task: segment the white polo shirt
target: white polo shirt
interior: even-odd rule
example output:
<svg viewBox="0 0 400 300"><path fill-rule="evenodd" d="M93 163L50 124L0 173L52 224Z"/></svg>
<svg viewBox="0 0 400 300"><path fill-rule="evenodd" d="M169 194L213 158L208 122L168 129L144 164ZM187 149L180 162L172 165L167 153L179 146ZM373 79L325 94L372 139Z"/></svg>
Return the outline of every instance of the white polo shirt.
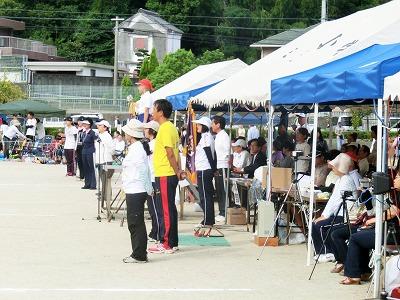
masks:
<svg viewBox="0 0 400 300"><path fill-rule="evenodd" d="M65 149L76 149L76 140L75 135L79 134L78 133L78 129L74 126L69 126L71 127L66 126L64 130L65 138L64 150Z"/></svg>
<svg viewBox="0 0 400 300"><path fill-rule="evenodd" d="M210 132L205 132L207 133L202 133L201 138L196 147L195 162L195 167L196 171L202 171L206 170L211 169L211 166L209 162L205 151L204 148L209 147L211 148L211 152L213 155L214 151L214 140Z"/></svg>
<svg viewBox="0 0 400 300"><path fill-rule="evenodd" d="M225 130L222 130L216 135L215 140L215 149L217 161L217 167L218 169L227 168L229 167L230 145L230 140L229 136L226 132Z"/></svg>
<svg viewBox="0 0 400 300"><path fill-rule="evenodd" d="M145 92L145 93L141 95L140 99L137 103L137 113L140 114L144 114L145 108L149 108L149 114L151 114L152 113L153 101L154 103L153 98L150 92L148 91Z"/></svg>
<svg viewBox="0 0 400 300"><path fill-rule="evenodd" d="M239 153L235 152L234 154L233 152L233 166L237 168L242 169L247 166L250 165L251 160L251 156L249 152L247 150L243 150Z"/></svg>
<svg viewBox="0 0 400 300"><path fill-rule="evenodd" d="M27 119L26 124L26 126L34 126L30 128L27 128L26 133L26 135L35 136L36 128L36 126L37 122L35 118L31 118L33 119Z"/></svg>

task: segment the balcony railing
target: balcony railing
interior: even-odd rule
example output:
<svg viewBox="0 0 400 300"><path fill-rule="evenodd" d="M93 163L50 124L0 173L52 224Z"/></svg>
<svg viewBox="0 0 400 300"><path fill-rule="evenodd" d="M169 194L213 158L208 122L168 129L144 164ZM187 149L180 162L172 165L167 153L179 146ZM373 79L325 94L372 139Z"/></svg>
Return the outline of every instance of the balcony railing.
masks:
<svg viewBox="0 0 400 300"><path fill-rule="evenodd" d="M57 56L57 48L54 46L50 45L46 45L39 41L30 40L7 36L0 36L0 47L9 47L17 49L35 52L42 53L44 53L50 56Z"/></svg>

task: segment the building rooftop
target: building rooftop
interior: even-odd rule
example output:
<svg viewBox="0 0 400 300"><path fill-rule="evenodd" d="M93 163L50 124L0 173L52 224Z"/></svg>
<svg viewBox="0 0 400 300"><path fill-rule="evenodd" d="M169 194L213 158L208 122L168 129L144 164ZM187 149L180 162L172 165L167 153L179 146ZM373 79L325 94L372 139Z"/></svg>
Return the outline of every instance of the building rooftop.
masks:
<svg viewBox="0 0 400 300"><path fill-rule="evenodd" d="M156 12L140 8L136 14L121 23L120 28L124 28L131 29L130 22L135 22L134 19L139 15L143 15L151 21L151 22L164 28L168 31L177 32L175 33L183 34L183 31L178 28L165 20Z"/></svg>
<svg viewBox="0 0 400 300"><path fill-rule="evenodd" d="M25 30L25 23L20 21L17 21L9 19L4 18L0 18L0 28L4 28L11 29L15 31L21 31Z"/></svg>
<svg viewBox="0 0 400 300"><path fill-rule="evenodd" d="M83 67L90 68L97 68L104 69L113 70L113 66L100 64L91 63L83 62L62 62L46 61L42 61L40 62L27 62L26 65L30 70L35 71L80 71Z"/></svg>
<svg viewBox="0 0 400 300"><path fill-rule="evenodd" d="M314 25L309 27L300 29L294 28L295 29L290 29L257 42L249 46L251 47L258 48L279 47L283 46L302 35L308 31L314 28L316 25Z"/></svg>

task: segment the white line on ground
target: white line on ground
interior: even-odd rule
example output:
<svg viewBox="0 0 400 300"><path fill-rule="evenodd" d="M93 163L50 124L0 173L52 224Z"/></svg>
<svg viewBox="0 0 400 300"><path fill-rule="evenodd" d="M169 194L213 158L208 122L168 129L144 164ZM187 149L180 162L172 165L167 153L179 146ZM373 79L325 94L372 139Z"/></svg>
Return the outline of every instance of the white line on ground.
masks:
<svg viewBox="0 0 400 300"><path fill-rule="evenodd" d="M24 214L20 214L4 213L0 213L0 217L3 216L21 217L56 217L56 215L40 215Z"/></svg>
<svg viewBox="0 0 400 300"><path fill-rule="evenodd" d="M192 292L245 292L254 291L254 289L250 289L244 288L243 289L237 288L229 288L225 289L221 288L208 288L204 289L198 288L179 288L173 289L169 288L146 289L142 288L87 288L39 288L0 288L0 293L14 292L18 293L20 292L24 293L29 292L139 292L143 293L166 292L172 293L179 292L185 293Z"/></svg>

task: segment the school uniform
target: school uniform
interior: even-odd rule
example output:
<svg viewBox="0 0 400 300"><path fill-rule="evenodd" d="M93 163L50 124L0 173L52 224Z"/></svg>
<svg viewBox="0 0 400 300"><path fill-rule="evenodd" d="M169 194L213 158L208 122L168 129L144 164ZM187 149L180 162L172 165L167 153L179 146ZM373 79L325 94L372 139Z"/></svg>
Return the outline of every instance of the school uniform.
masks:
<svg viewBox="0 0 400 300"><path fill-rule="evenodd" d="M201 138L196 147L195 165L197 176L197 180L200 199L200 205L203 210L204 214L204 218L201 224L211 226L215 224L215 216L213 198L214 193L213 182L214 173L213 166L210 162L206 154L205 148L210 148L213 155L214 151L214 140L210 132L205 132L207 133L202 133Z"/></svg>
<svg viewBox="0 0 400 300"><path fill-rule="evenodd" d="M33 119L27 119L25 127L27 128L26 133L26 138L34 142L35 141L35 137L36 129L37 122L35 118L31 118Z"/></svg>
<svg viewBox="0 0 400 300"><path fill-rule="evenodd" d="M75 158L76 140L78 129L74 126L66 126L64 131L65 137L64 149L64 153L67 163L67 176L71 176L75 175Z"/></svg>
<svg viewBox="0 0 400 300"><path fill-rule="evenodd" d="M98 138L95 144L95 162L96 166L112 165L113 160L113 156L115 149L115 145L111 136L109 132L107 131L98 134ZM101 188L102 201L112 198L112 193L111 180L106 179L113 177L114 170L105 170L101 166L99 170L100 174Z"/></svg>
<svg viewBox="0 0 400 300"><path fill-rule="evenodd" d="M3 133L4 154L6 159L10 158L9 157L9 154L10 144L17 136L21 138L25 138L25 137L18 129L15 125L11 125L5 129Z"/></svg>
<svg viewBox="0 0 400 300"><path fill-rule="evenodd" d="M225 217L225 203L226 197L225 184L224 179L227 178L227 171L229 166L230 150L231 146L230 145L230 139L228 135L225 130L221 130L215 137L215 150L217 165L217 172L215 178L216 193L218 201L219 215Z"/></svg>
<svg viewBox="0 0 400 300"><path fill-rule="evenodd" d="M79 171L79 177L80 179L84 179L84 173L82 157L82 148L84 133L84 129L79 127L77 136L76 153L76 158Z"/></svg>
<svg viewBox="0 0 400 300"><path fill-rule="evenodd" d="M85 183L83 188L88 189L96 189L96 181L95 172L94 159L95 147L94 145L97 139L95 132L91 129L83 132L82 143L82 160L83 164L84 174Z"/></svg>

